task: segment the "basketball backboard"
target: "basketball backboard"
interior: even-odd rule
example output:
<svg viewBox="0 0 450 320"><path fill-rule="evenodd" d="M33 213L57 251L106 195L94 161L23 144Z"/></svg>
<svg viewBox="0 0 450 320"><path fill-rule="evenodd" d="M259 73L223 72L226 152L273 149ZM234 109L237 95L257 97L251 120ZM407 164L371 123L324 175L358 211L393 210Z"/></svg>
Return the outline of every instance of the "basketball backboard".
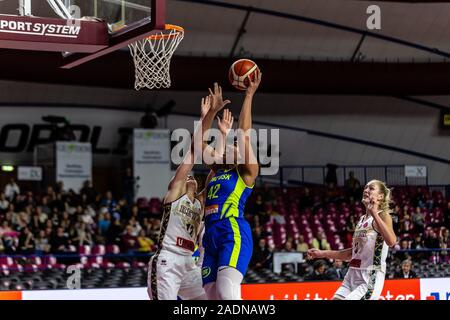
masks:
<svg viewBox="0 0 450 320"><path fill-rule="evenodd" d="M164 28L165 22L165 0L1 0L0 5L0 48L65 52L65 56L63 68L71 68L126 46L131 43Z"/></svg>

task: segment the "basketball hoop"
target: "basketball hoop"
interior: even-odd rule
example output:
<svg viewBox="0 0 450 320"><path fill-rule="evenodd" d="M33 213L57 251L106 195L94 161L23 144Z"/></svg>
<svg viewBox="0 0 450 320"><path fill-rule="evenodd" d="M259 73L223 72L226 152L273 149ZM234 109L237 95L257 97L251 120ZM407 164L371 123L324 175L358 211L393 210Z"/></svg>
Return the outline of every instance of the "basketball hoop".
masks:
<svg viewBox="0 0 450 320"><path fill-rule="evenodd" d="M184 37L184 28L175 25L165 24L165 30L137 41L129 45L130 51L134 61L135 69L135 89L138 90L145 88L152 89L169 88L171 84L170 73L170 62L173 54Z"/></svg>

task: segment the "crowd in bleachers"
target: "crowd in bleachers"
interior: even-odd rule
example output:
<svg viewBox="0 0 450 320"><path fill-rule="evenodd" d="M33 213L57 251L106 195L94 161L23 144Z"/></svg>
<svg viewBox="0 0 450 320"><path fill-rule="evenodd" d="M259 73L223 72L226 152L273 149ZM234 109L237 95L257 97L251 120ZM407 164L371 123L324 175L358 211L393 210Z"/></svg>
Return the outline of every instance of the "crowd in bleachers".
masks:
<svg viewBox="0 0 450 320"><path fill-rule="evenodd" d="M0 194L0 265L11 264L6 262L5 255L46 255L59 256L72 253L86 254L119 253L150 253L155 251L162 213L161 200L140 198L134 203L128 203L125 197L116 197L109 191L103 194L96 191L91 182L87 181L79 193L65 190L63 183L48 187L42 192L23 191L15 181L11 180ZM364 207L360 201L362 190L358 181L347 181L345 187L337 187L331 183L326 186L282 188L267 186L255 189L246 207L246 217L252 227L254 242L254 250L251 266L254 271L272 269L272 256L274 251L305 252L310 248L329 249L343 249L351 246L352 235L359 217L364 213ZM399 273L405 260L410 261L413 268L418 266L423 260L436 264L450 262L450 251L441 250L449 248L450 210L450 198L446 199L442 191L431 191L425 187L406 186L393 188L393 223L400 242L390 253L390 261L395 261L395 272ZM334 279L346 265L338 261L326 261L308 265L305 279ZM406 252L402 250L425 248L440 249L433 252Z"/></svg>
<svg viewBox="0 0 450 320"><path fill-rule="evenodd" d="M304 253L310 248L338 250L351 247L352 236L358 219L364 214L364 207L361 201L362 190L359 183L340 188L332 184L325 187L309 187L257 190L249 203L247 219L252 224L255 247L252 263L253 268L271 268L271 257L274 251L299 251ZM434 264L450 262L450 251L445 250L450 247L450 198L446 199L442 191L429 191L427 187L406 186L393 188L393 210L392 215L395 231L398 236L398 244L391 250L389 261L394 262L396 272L400 272L400 266L406 259L412 263L426 260ZM420 249L439 249L432 252ZM331 267L332 261L328 261L327 268ZM314 272L313 267L309 271L310 275Z"/></svg>
<svg viewBox="0 0 450 320"><path fill-rule="evenodd" d="M21 192L20 188L15 181L11 180L0 194L0 254L44 254L48 253L59 254L77 252L81 247L100 245L110 248L117 247L122 252L154 252L159 231L162 207L160 199L141 199L136 203L127 203L126 199L114 197L110 191L100 194L94 189L91 182L87 181L79 193L65 190L62 182L54 187L50 186L43 192L35 194L31 191Z"/></svg>

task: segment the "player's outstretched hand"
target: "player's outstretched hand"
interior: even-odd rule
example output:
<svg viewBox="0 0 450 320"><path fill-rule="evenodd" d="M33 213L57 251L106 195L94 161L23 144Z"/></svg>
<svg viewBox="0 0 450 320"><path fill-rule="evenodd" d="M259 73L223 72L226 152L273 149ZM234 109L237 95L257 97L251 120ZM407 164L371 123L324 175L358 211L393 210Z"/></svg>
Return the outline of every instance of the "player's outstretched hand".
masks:
<svg viewBox="0 0 450 320"><path fill-rule="evenodd" d="M370 215L374 216L375 214L379 213L380 209L380 201L374 196L373 196L369 198L368 210Z"/></svg>
<svg viewBox="0 0 450 320"><path fill-rule="evenodd" d="M308 260L315 259L324 258L323 251L318 249L312 248L314 249L309 249L307 252L307 258Z"/></svg>
<svg viewBox="0 0 450 320"><path fill-rule="evenodd" d="M209 87L209 91L212 98L212 102L211 103L212 105L210 111L215 113L216 114L221 110L228 104L232 102L229 100L223 100L222 93L222 88L217 84L219 83L214 83L214 88L212 91Z"/></svg>
<svg viewBox="0 0 450 320"><path fill-rule="evenodd" d="M206 96L208 97L202 98L201 103L201 118L204 118L208 112L211 108L211 103L212 99L211 95Z"/></svg>
<svg viewBox="0 0 450 320"><path fill-rule="evenodd" d="M229 109L225 109L221 120L219 116L217 117L218 123L218 127L222 134L226 136L227 136L233 125L234 119Z"/></svg>
<svg viewBox="0 0 450 320"><path fill-rule="evenodd" d="M247 87L246 94L249 95L254 95L254 94L257 90L261 82L262 76L262 72L258 70L258 71L255 72L255 76L253 80L249 79L249 86Z"/></svg>

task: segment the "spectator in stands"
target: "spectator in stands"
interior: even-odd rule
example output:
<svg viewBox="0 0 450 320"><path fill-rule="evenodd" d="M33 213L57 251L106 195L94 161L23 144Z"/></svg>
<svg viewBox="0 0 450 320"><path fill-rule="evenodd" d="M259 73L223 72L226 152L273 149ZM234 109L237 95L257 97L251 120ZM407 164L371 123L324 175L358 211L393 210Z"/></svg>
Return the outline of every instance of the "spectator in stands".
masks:
<svg viewBox="0 0 450 320"><path fill-rule="evenodd" d="M56 185L55 190L56 193L65 194L67 190L65 189L64 182L62 181L58 181Z"/></svg>
<svg viewBox="0 0 450 320"><path fill-rule="evenodd" d="M424 247L430 249L435 249L440 248L440 245L438 236L433 229L430 228L425 236L424 241Z"/></svg>
<svg viewBox="0 0 450 320"><path fill-rule="evenodd" d="M261 217L260 218L260 222L263 224L268 221L268 219L266 215L264 203L262 195L259 192L256 196L255 200L251 205L249 210L253 215Z"/></svg>
<svg viewBox="0 0 450 320"><path fill-rule="evenodd" d="M100 234L100 235L105 236L111 224L111 215L107 210L106 208L102 208L105 209L99 213L98 223L98 227Z"/></svg>
<svg viewBox="0 0 450 320"><path fill-rule="evenodd" d="M137 205L133 205L132 207L131 205L131 209L129 213L127 211L126 214L123 210L121 215L124 219L128 219L128 220L132 217L136 219L137 220L141 221L144 217L148 217L148 211L146 210L139 210L139 208Z"/></svg>
<svg viewBox="0 0 450 320"><path fill-rule="evenodd" d="M441 229L440 236L439 235L440 248L443 249L440 253L440 261L443 262L448 262L450 259L450 254L447 250L449 247L450 249L450 243L449 230L445 228L446 229Z"/></svg>
<svg viewBox="0 0 450 320"><path fill-rule="evenodd" d="M354 177L354 172L350 170L349 174L349 178L345 181L345 187L346 195L347 197L355 199L360 197L361 191L361 185L359 180Z"/></svg>
<svg viewBox="0 0 450 320"><path fill-rule="evenodd" d="M250 263L251 267L255 269L268 268L268 263L272 257L272 252L270 251L264 238L260 238L253 250L252 258Z"/></svg>
<svg viewBox="0 0 450 320"><path fill-rule="evenodd" d="M266 214L268 218L269 216L270 221L275 221L276 223L284 225L286 222L285 217L280 214L280 213L274 210L273 211L273 206L271 203L267 203L266 206Z"/></svg>
<svg viewBox="0 0 450 320"><path fill-rule="evenodd" d="M399 250L401 250L394 253L394 258L399 262L409 259L411 259L411 257L409 253L404 250L410 250L408 240L404 239L403 238L400 242L400 246Z"/></svg>
<svg viewBox="0 0 450 320"><path fill-rule="evenodd" d="M150 233L152 226L150 222L149 218L144 218L143 220L142 227L146 234L148 236Z"/></svg>
<svg viewBox="0 0 450 320"><path fill-rule="evenodd" d="M393 226L393 230L398 234L400 233L400 218L399 218L402 214L402 210L400 206L395 204L393 212L391 214Z"/></svg>
<svg viewBox="0 0 450 320"><path fill-rule="evenodd" d="M295 251L294 246L292 240L290 240L290 239L286 241L282 250L280 251L285 252L296 252L296 249Z"/></svg>
<svg viewBox="0 0 450 320"><path fill-rule="evenodd" d="M11 203L16 196L20 194L20 189L18 185L16 183L14 179L15 178L11 178L8 184L6 184L4 191L5 196Z"/></svg>
<svg viewBox="0 0 450 320"><path fill-rule="evenodd" d="M261 239L263 237L262 234L262 228L261 226L257 226L252 229L252 233L253 243L258 243L259 239Z"/></svg>
<svg viewBox="0 0 450 320"><path fill-rule="evenodd" d="M351 245L353 236L356 226L355 216L352 213L347 219L345 228L346 232L346 236L347 244Z"/></svg>
<svg viewBox="0 0 450 320"><path fill-rule="evenodd" d="M156 244L158 240L161 223L161 220L153 218L150 220L151 226L151 228L148 234L149 238L150 237Z"/></svg>
<svg viewBox="0 0 450 320"><path fill-rule="evenodd" d="M326 235L322 232L318 232L315 238L313 238L312 243L312 247L316 249L323 250L330 250L331 248L331 247L325 236Z"/></svg>
<svg viewBox="0 0 450 320"><path fill-rule="evenodd" d="M43 212L41 207L39 206L35 208L35 214L38 218L39 222L40 225L44 225L48 219L48 217L47 213Z"/></svg>
<svg viewBox="0 0 450 320"><path fill-rule="evenodd" d="M154 241L149 238L146 234L145 230L141 229L143 230L140 230L139 235L137 238L138 243L138 247L137 251L141 253L150 253L153 249L154 245Z"/></svg>
<svg viewBox="0 0 450 320"><path fill-rule="evenodd" d="M422 212L420 207L416 207L416 209L412 215L412 220L414 227L414 232L417 233L422 233L424 232L425 220L424 214Z"/></svg>
<svg viewBox="0 0 450 320"><path fill-rule="evenodd" d="M304 237L303 235L299 235L299 238L297 246L297 251L299 252L306 253L308 251L309 247L309 245L305 242Z"/></svg>
<svg viewBox="0 0 450 320"><path fill-rule="evenodd" d="M117 203L114 199L111 191L107 191L104 198L101 200L100 205L103 206L107 207L110 213L114 213L117 205Z"/></svg>
<svg viewBox="0 0 450 320"><path fill-rule="evenodd" d="M49 239L46 234L45 230L39 230L37 238L35 240L35 249L37 254L40 254L49 253L50 249Z"/></svg>
<svg viewBox="0 0 450 320"><path fill-rule="evenodd" d="M51 249L52 253L58 254L65 253L69 248L70 242L67 235L65 233L63 228L59 227L58 227L56 231L53 235L50 241Z"/></svg>
<svg viewBox="0 0 450 320"><path fill-rule="evenodd" d="M314 281L326 280L330 280L330 276L326 274L326 269L327 265L325 261L326 260L319 259L314 262L313 267L313 272L305 277L305 280Z"/></svg>
<svg viewBox="0 0 450 320"><path fill-rule="evenodd" d="M414 239L411 245L411 248L417 250L422 249L424 248L423 241L421 234L417 234Z"/></svg>
<svg viewBox="0 0 450 320"><path fill-rule="evenodd" d="M39 217L36 211L35 211L32 216L31 219L29 226L30 226L31 230L35 233L44 228L45 226L45 224L41 224L39 220Z"/></svg>
<svg viewBox="0 0 450 320"><path fill-rule="evenodd" d="M136 250L138 249L138 242L137 238L133 233L133 228L131 225L127 225L124 233L121 238L122 242L122 250L123 252L132 253Z"/></svg>
<svg viewBox="0 0 450 320"><path fill-rule="evenodd" d="M411 260L407 259L409 260L403 260L401 264L401 271L395 274L394 278L405 279L417 278L417 274L410 268L412 268L412 264Z"/></svg>
<svg viewBox="0 0 450 320"><path fill-rule="evenodd" d="M94 210L93 215L92 212L91 214L89 208L86 207L84 208L80 206L81 208L81 220L89 227L90 227L95 223L93 217L97 216L96 215Z"/></svg>
<svg viewBox="0 0 450 320"><path fill-rule="evenodd" d="M18 246L19 248L19 252L22 254L30 254L34 253L35 247L35 241L33 233L30 231L28 227L24 227L21 232L19 238L19 242Z"/></svg>
<svg viewBox="0 0 450 320"><path fill-rule="evenodd" d="M129 220L133 215L132 211L131 210L132 206L128 206L127 201L124 199L120 199L117 203L116 207L115 208L114 213L116 217L120 217L121 220ZM139 216L140 218L139 211L140 210L137 210L137 214L135 214L135 215L136 220ZM141 210L141 213L148 211L146 210Z"/></svg>
<svg viewBox="0 0 450 320"><path fill-rule="evenodd" d="M132 234L132 235L137 237L142 229L142 228L140 224L136 219L137 218L132 217L128 222L128 225L131 226Z"/></svg>
<svg viewBox="0 0 450 320"><path fill-rule="evenodd" d="M88 204L96 203L97 193L93 187L92 181L88 180L87 179L84 183L83 187L80 191L81 196L82 195L86 195L86 200Z"/></svg>
<svg viewBox="0 0 450 320"><path fill-rule="evenodd" d="M86 245L91 246L93 245L92 234L88 227L86 223L82 221L79 221L75 226L75 228L73 236L71 243L77 246L81 246Z"/></svg>
<svg viewBox="0 0 450 320"><path fill-rule="evenodd" d="M449 235L450 233L449 229L445 228L446 229L441 230L441 233L439 237L439 241L441 245L439 246L442 248L450 248L450 239Z"/></svg>
<svg viewBox="0 0 450 320"><path fill-rule="evenodd" d="M448 201L447 206L444 212L444 226L448 229L450 229L450 201Z"/></svg>
<svg viewBox="0 0 450 320"><path fill-rule="evenodd" d="M343 261L338 259L335 259L333 263L333 267L329 268L326 273L329 279L332 280L343 280L348 270L348 268L344 266Z"/></svg>
<svg viewBox="0 0 450 320"><path fill-rule="evenodd" d="M113 219L112 223L108 229L106 235L107 243L119 245L121 244L121 238L122 228L121 223L119 219Z"/></svg>
<svg viewBox="0 0 450 320"><path fill-rule="evenodd" d="M43 196L41 200L41 208L42 212L47 213L45 214L50 215L52 211L48 204L48 198L47 196Z"/></svg>
<svg viewBox="0 0 450 320"><path fill-rule="evenodd" d="M412 198L412 205L415 207L425 208L426 198L421 187L417 187L416 195Z"/></svg>
<svg viewBox="0 0 450 320"><path fill-rule="evenodd" d="M7 211L9 206L9 201L7 200L4 192L1 192L0 195L0 213L3 213Z"/></svg>
<svg viewBox="0 0 450 320"><path fill-rule="evenodd" d="M400 233L408 233L412 231L412 225L411 218L409 214L409 212L405 212L403 217L400 221Z"/></svg>
<svg viewBox="0 0 450 320"><path fill-rule="evenodd" d="M135 186L136 180L133 176L131 167L127 167L125 171L125 175L123 179L122 187L123 192L123 196L126 201L128 205L130 205L134 202L135 192Z"/></svg>
<svg viewBox="0 0 450 320"><path fill-rule="evenodd" d="M0 228L0 239L3 240L3 249L5 254L15 254L17 253L18 241L18 233L11 228L9 221L5 220L4 220Z"/></svg>

